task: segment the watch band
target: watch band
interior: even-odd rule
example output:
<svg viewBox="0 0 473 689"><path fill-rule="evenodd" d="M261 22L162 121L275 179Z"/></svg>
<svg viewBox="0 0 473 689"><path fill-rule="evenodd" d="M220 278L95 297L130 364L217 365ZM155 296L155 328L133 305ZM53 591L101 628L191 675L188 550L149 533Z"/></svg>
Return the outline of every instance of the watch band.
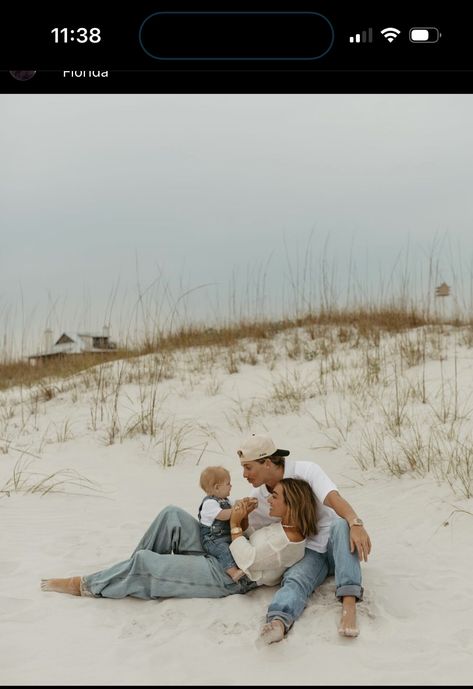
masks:
<svg viewBox="0 0 473 689"><path fill-rule="evenodd" d="M350 528L354 526L364 526L363 520L357 517L353 519L352 519L350 523L349 524Z"/></svg>

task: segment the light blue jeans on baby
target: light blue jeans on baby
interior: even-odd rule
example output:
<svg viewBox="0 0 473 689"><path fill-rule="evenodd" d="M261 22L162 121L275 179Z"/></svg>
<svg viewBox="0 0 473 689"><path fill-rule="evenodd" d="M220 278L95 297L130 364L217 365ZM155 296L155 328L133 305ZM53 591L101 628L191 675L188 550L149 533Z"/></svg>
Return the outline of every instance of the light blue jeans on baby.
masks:
<svg viewBox="0 0 473 689"><path fill-rule="evenodd" d="M117 598L131 596L143 599L152 599L168 597L193 598L216 598L238 593L245 593L256 587L256 583L244 577L236 583L225 573L217 559L205 553L201 546L199 522L188 513L178 507L170 506L162 510L149 527L130 558L98 572L82 577L82 593L98 597Z"/></svg>
<svg viewBox="0 0 473 689"><path fill-rule="evenodd" d="M316 588L322 584L329 575L335 575L336 595L339 599L345 596L354 596L361 601L364 593L361 584L361 569L357 551L350 553L349 536L349 527L346 520L337 517L333 523L330 534L327 552L322 553L306 548L304 557L285 571L282 581L281 586L273 598L268 609L267 620L280 619L284 624L287 632L303 611L309 597Z"/></svg>

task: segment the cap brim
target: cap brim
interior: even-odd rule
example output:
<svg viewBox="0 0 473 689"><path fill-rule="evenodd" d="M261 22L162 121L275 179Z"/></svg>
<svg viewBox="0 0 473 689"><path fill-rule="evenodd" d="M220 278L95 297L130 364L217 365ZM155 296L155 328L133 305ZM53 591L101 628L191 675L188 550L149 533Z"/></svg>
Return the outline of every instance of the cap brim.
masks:
<svg viewBox="0 0 473 689"><path fill-rule="evenodd" d="M281 449L277 449L271 456L288 456L290 453L290 451Z"/></svg>

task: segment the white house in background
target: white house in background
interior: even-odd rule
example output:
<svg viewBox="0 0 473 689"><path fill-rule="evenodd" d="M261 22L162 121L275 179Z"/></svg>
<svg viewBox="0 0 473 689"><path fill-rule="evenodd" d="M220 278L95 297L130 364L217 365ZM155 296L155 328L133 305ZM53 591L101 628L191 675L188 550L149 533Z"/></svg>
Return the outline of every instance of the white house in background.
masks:
<svg viewBox="0 0 473 689"><path fill-rule="evenodd" d="M110 339L108 326L104 326L102 333L85 333L63 332L56 342L53 343L52 333L49 329L45 331L44 342L44 348L41 353L33 354L28 357L30 363L35 364L43 362L48 359L70 355L106 352L116 349L116 343L111 341Z"/></svg>

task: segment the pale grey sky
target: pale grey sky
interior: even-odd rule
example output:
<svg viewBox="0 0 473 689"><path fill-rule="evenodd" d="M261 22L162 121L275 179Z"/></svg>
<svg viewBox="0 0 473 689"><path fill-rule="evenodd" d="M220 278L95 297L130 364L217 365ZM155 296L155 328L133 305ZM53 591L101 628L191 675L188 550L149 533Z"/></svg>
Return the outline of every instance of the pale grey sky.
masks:
<svg viewBox="0 0 473 689"><path fill-rule="evenodd" d="M139 280L149 299L155 289L171 286L170 302L185 290L210 282L213 286L195 291L187 303L191 314L221 311L228 315L228 294L253 302L265 292L264 309L290 300L291 279L299 284L308 280L315 293L324 257L341 292L352 256L352 280L367 284L368 276L382 277L385 287L400 255L409 253L413 275L434 247L442 279L452 280L452 264L459 258L469 269L473 252L473 95L327 94L303 95L0 95L0 100L0 335L4 344L20 326L28 341L49 324L55 332L82 327L99 330L107 318L115 335L129 325ZM117 295L110 315L107 306L114 289Z"/></svg>

